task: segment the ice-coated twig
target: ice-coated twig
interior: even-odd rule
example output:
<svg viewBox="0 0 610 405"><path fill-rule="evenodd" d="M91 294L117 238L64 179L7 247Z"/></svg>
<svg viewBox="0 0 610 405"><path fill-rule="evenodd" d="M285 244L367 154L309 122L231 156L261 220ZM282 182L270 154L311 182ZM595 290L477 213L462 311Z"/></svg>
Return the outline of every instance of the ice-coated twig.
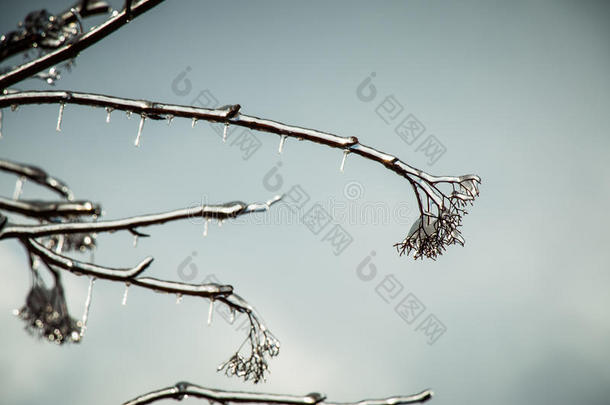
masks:
<svg viewBox="0 0 610 405"><path fill-rule="evenodd" d="M26 51L34 47L47 50L51 49L55 49L66 43L70 36L65 34L71 31L71 25L77 22L79 18L85 18L96 15L108 13L111 7L104 1L78 1L65 11L55 15L48 14L43 10L30 13L25 19L30 21L34 20L37 24L32 24L34 29L28 29L28 25L21 23L19 29L5 34L0 42L0 61L18 53Z"/></svg>
<svg viewBox="0 0 610 405"><path fill-rule="evenodd" d="M467 213L465 206L472 203L479 193L478 186L482 180L476 175L472 174L460 176L434 176L409 165L396 157L360 143L357 137L344 137L311 129L288 125L279 122L241 114L241 108L238 104L225 106L215 109L208 109L177 105L168 105L149 101L135 100L85 93L58 91L37 92L32 90L22 92L8 92L0 97L0 108L12 105L50 103L73 103L94 106L101 106L134 111L162 120L169 115L190 119L194 118L244 127L251 129L318 143L342 150L344 155L339 169L343 170L346 156L352 153L381 164L388 169L403 177L409 182L416 197L420 216L403 241L395 245L400 255L413 253L414 258L428 257L434 259L442 253L448 245L465 243L458 229L461 225L462 217ZM427 201L430 201L431 209L427 209Z"/></svg>
<svg viewBox="0 0 610 405"><path fill-rule="evenodd" d="M237 403L288 405L396 405L422 403L432 398L434 392L427 390L417 394L405 396L395 396L382 399L365 400L351 403L346 402L340 403L326 402L326 395L314 392L302 396L234 391L228 391L203 387L187 382L179 382L173 386L157 390L144 394L124 403L123 405L143 405L166 399L182 400L187 397L192 397L207 400L211 403L217 403L225 405Z"/></svg>
<svg viewBox="0 0 610 405"><path fill-rule="evenodd" d="M0 171L10 172L16 175L25 177L32 181L49 189L59 194L68 200L73 200L73 193L65 183L51 176L45 171L35 166L18 163L6 160L0 159Z"/></svg>
<svg viewBox="0 0 610 405"><path fill-rule="evenodd" d="M83 50L93 45L106 37L126 24L132 19L144 13L162 2L164 0L142 0L132 6L129 14L124 10L113 15L108 20L77 38L73 41L62 46L38 58L19 66L0 76L0 90L5 89L43 70L51 67L59 63L75 57ZM79 11L82 16L82 10Z"/></svg>
<svg viewBox="0 0 610 405"><path fill-rule="evenodd" d="M198 217L219 219L234 218L241 215L264 211L282 197L277 197L263 204L246 204L238 201L217 205L206 205L170 211L163 213L139 216L124 219L93 222L79 222L53 223L37 225L21 225L8 223L0 232L0 240L12 237L23 237L32 238L60 234L112 232L122 230L133 230L139 227L162 224L167 222Z"/></svg>
<svg viewBox="0 0 610 405"><path fill-rule="evenodd" d="M68 201L50 202L38 200L18 200L5 198L0 196L0 210L17 213L32 218L42 218L47 219L61 217L96 216L101 214L101 206L90 201Z"/></svg>

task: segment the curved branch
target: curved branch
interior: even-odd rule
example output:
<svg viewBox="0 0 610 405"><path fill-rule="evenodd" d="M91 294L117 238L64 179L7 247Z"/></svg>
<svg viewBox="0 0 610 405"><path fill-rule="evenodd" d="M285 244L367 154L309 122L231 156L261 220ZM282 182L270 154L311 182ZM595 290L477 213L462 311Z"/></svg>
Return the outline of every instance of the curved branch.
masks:
<svg viewBox="0 0 610 405"><path fill-rule="evenodd" d="M109 18L106 22L84 34L73 42L34 60L21 65L0 77L0 90L5 89L43 70L51 67L61 62L75 57L83 50L93 45L120 28L134 18L142 14L161 3L164 0L143 0L133 5L129 13L124 10Z"/></svg>
<svg viewBox="0 0 610 405"><path fill-rule="evenodd" d="M326 398L325 394L316 393L312 393L302 396L244 392L238 391L227 391L203 387L187 382L179 382L173 386L157 390L140 396L124 403L123 405L141 405L148 404L165 399L181 400L188 396L205 399L226 405L232 403L272 404L285 405L379 405L397 405L417 403L422 403L430 399L433 394L431 390L426 390L418 394L407 396L395 396L384 399L366 400L353 403L336 403L324 402Z"/></svg>
<svg viewBox="0 0 610 405"><path fill-rule="evenodd" d="M35 166L0 159L0 171L8 172L25 177L36 183L49 189L57 193L68 200L73 200L73 194L69 187L62 181L50 176L47 172L42 169Z"/></svg>
<svg viewBox="0 0 610 405"><path fill-rule="evenodd" d="M479 193L478 186L482 180L476 175L472 174L460 176L435 176L413 167L394 156L360 143L357 137L344 137L316 130L293 126L270 120L241 114L239 105L226 106L215 109L208 109L177 105L169 105L149 101L135 100L85 93L58 91L25 91L23 92L8 92L0 97L0 108L12 105L50 103L71 103L137 112L144 118L149 117L157 119L170 118L175 116L239 126L279 135L282 146L287 137L306 140L342 150L345 158L348 154L353 153L380 164L406 179L410 184L416 196L420 217L416 222L416 230L412 229L403 240L395 245L400 255L414 252L414 258L427 257L434 259L444 251L446 246L465 243L458 230L461 225L462 216L467 213L464 207L465 203L472 203ZM434 219L433 227L427 230L422 228ZM453 187L453 192L446 192L441 189L449 185ZM434 207L435 213L431 211L430 202Z"/></svg>
<svg viewBox="0 0 610 405"><path fill-rule="evenodd" d="M189 208L170 211L163 213L140 216L117 220L90 222L57 223L36 225L19 225L7 223L0 232L0 240L13 237L29 238L60 234L104 232L110 232L122 230L132 230L139 227L162 224L167 222L190 218L202 217L223 220L227 218L233 218L241 215L268 210L269 206L280 200L279 196L263 204L255 204L247 205L242 202L232 202L219 205L205 205Z"/></svg>
<svg viewBox="0 0 610 405"><path fill-rule="evenodd" d="M93 216L97 216L101 214L101 207L89 201L50 202L37 200L16 200L5 198L0 196L0 210L4 210L20 214L28 217L46 219L60 217Z"/></svg>

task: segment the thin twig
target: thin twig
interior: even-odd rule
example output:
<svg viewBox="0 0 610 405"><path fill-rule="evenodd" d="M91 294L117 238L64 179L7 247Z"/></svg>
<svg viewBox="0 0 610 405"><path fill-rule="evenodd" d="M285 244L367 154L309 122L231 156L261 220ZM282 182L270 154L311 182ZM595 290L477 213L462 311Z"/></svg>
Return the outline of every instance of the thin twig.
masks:
<svg viewBox="0 0 610 405"><path fill-rule="evenodd" d="M229 391L207 388L186 382L180 382L173 386L157 390L140 396L124 403L123 405L141 405L148 404L165 399L181 400L187 397L206 399L212 402L217 402L224 405L232 403L270 404L285 405L396 405L422 403L430 399L433 394L429 389L418 394L407 396L396 396L383 399L364 400L352 403L337 403L325 402L326 396L317 392L302 396L255 393L236 391Z"/></svg>
<svg viewBox="0 0 610 405"><path fill-rule="evenodd" d="M206 205L170 211L164 213L147 215L115 220L92 222L77 222L55 223L36 225L23 225L7 223L0 231L0 240L13 237L24 238L33 238L51 235L62 234L112 232L122 230L133 230L139 227L162 224L167 222L191 218L212 218L221 220L251 213L265 211L282 197L278 196L264 204L255 204L247 205L242 202L234 202L218 205Z"/></svg>
<svg viewBox="0 0 610 405"><path fill-rule="evenodd" d="M68 200L73 200L73 194L69 187L63 182L51 176L44 170L35 166L0 159L0 171L8 172L25 177L36 183L45 187L59 194Z"/></svg>
<svg viewBox="0 0 610 405"><path fill-rule="evenodd" d="M68 201L52 202L37 200L17 200L5 198L0 196L0 210L17 213L29 217L47 219L60 217L97 216L101 214L101 207L89 201Z"/></svg>

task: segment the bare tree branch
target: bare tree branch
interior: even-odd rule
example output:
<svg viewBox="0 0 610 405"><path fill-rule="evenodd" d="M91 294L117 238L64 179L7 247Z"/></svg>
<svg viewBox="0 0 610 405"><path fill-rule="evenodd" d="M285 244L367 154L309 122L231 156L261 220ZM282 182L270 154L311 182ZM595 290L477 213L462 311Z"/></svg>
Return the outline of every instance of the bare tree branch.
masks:
<svg viewBox="0 0 610 405"><path fill-rule="evenodd" d="M50 218L63 217L92 216L100 216L102 207L89 201L50 202L37 200L15 200L6 198L0 196L0 210L17 213L32 218L41 218L49 220Z"/></svg>
<svg viewBox="0 0 610 405"><path fill-rule="evenodd" d="M8 92L0 97L0 108L12 105L58 103L62 106L67 103L103 107L133 112L140 114L143 122L145 118L159 119L181 117L240 126L260 131L279 135L281 144L289 137L306 140L342 150L344 160L348 154L353 153L380 164L406 179L410 184L416 196L420 216L403 241L395 245L401 255L413 252L414 258L428 257L433 259L442 254L446 247L453 244L465 244L458 229L461 225L462 218L467 212L464 207L472 203L479 193L478 186L482 180L476 175L472 174L460 176L434 176L415 168L393 156L360 143L357 137L344 137L311 129L288 125L279 122L246 115L240 113L240 105L230 105L215 109L210 109L179 105L173 105L141 100L135 100L95 94L60 91L25 91L23 92Z"/></svg>
<svg viewBox="0 0 610 405"><path fill-rule="evenodd" d="M18 163L6 160L0 159L0 171L3 171L15 174L19 176L24 177L57 193L68 200L73 200L73 193L65 183L51 176L44 170L35 166Z"/></svg>
<svg viewBox="0 0 610 405"><path fill-rule="evenodd" d="M51 67L59 63L75 57L83 50L93 45L120 28L134 18L142 14L161 3L164 0L142 0L132 5L129 13L124 10L109 18L106 22L84 34L77 39L75 41L34 60L19 66L5 74L0 76L0 90L5 89L43 70Z"/></svg>
<svg viewBox="0 0 610 405"><path fill-rule="evenodd" d="M8 32L0 37L0 61L21 52L34 48L49 50L50 49L55 49L66 43L70 36L66 34L66 28L77 21L77 14L83 18L108 13L111 9L109 5L104 1L77 1L75 4L63 12L56 15L49 14L46 10L35 11L28 14L24 20L19 25L20 29L15 31Z"/></svg>
<svg viewBox="0 0 610 405"><path fill-rule="evenodd" d="M36 225L20 225L8 223L0 230L0 240L13 237L24 238L32 238L60 234L112 232L122 230L133 230L139 227L162 224L167 222L191 218L211 218L222 220L256 212L266 211L273 204L280 200L281 196L278 196L264 204L257 203L248 205L242 202L234 202L218 205L206 205L170 211L164 213L138 216L125 219L93 222L83 222L55 223Z"/></svg>
<svg viewBox="0 0 610 405"><path fill-rule="evenodd" d="M236 391L226 391L202 387L188 382L180 382L173 386L157 390L140 396L124 403L123 405L143 405L166 399L182 400L187 397L192 397L204 399L225 405L235 403L291 405L397 405L422 403L430 399L433 394L429 389L418 394L407 396L396 396L383 399L364 400L352 403L339 403L325 402L326 395L318 393L312 393L302 396L255 393Z"/></svg>

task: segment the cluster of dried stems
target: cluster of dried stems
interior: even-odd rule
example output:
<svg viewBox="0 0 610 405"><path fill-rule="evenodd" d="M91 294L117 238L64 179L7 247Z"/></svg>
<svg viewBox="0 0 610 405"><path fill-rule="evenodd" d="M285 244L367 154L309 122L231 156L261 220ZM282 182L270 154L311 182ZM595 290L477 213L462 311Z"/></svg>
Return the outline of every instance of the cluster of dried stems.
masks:
<svg viewBox="0 0 610 405"><path fill-rule="evenodd" d="M243 345L217 369L256 383L265 379L269 358L279 354L279 343L250 304L234 292L232 286L216 284L191 284L142 276L153 260L150 256L131 268L113 268L75 259L71 253L91 251L96 247L96 235L107 232L128 231L136 238L149 236L141 232L141 228L194 217L205 218L206 230L209 220L222 221L239 216L268 210L281 196L275 197L264 203L247 204L239 201L216 205L206 205L117 220L100 220L102 209L100 205L88 200L76 200L68 185L35 166L0 159L0 171L18 176L12 198L0 197L0 239L17 239L27 252L32 285L25 304L15 314L26 323L27 330L57 344L81 341L85 332L94 281L99 279L176 295L204 298L210 301L209 322L215 302L227 305L231 312L245 313L250 321L250 330ZM357 137L345 137L242 114L240 104L210 109L70 91L20 91L10 87L28 78L38 78L53 86L59 78L62 66L70 68L78 54L164 0L144 0L133 2L128 0L121 11L113 10L105 1L79 1L67 10L55 15L43 10L29 13L15 31L3 35L0 40L0 62L19 54L27 55L25 64L0 69L0 138L1 130L2 108L31 104L59 104L57 130L61 130L61 121L66 103L105 108L109 117L113 110L140 115L140 125L134 145L139 146L145 119L170 121L176 117L222 123L227 127L234 125L278 135L280 139L280 153L288 137L325 145L342 151L341 171L349 154L355 154L379 163L407 180L415 194L420 216L404 239L395 245L400 254L411 254L415 258L437 258L449 245L465 243L459 231L466 205L471 204L478 194L479 177L475 175L453 176L434 176L413 167L393 156L360 143ZM295 396L218 391L186 383L179 384L140 396L126 404L143 404L166 398L180 399L190 396L221 403L242 402L288 404L328 404L322 394ZM82 319L74 319L68 311L61 279L61 271L90 278L89 291ZM419 394L358 402L362 405L389 405L422 402L432 397L429 390ZM26 180L57 193L56 200L27 200L20 197ZM88 30L84 28L84 19L96 15L107 15L105 22ZM48 288L40 275L43 268L52 275L55 284ZM15 221L15 217L28 219L27 223Z"/></svg>

